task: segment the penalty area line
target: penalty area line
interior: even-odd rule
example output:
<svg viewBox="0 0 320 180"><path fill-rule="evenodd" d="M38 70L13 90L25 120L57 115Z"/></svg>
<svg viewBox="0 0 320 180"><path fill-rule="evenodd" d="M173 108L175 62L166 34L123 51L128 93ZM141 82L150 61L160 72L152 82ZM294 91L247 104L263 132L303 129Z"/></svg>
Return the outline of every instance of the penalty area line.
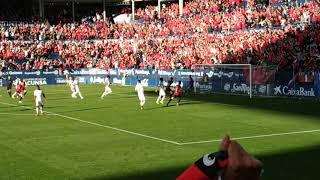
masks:
<svg viewBox="0 0 320 180"><path fill-rule="evenodd" d="M134 135L143 137L151 139L160 141L177 145L180 145L180 143L173 141L160 138L155 137L134 132L123 129L118 128L106 125L104 125L97 123L92 122L83 120L76 118L59 114L51 112L45 111L48 113L65 118L84 123L93 125L110 129L122 132L129 134L133 134Z"/></svg>
<svg viewBox="0 0 320 180"><path fill-rule="evenodd" d="M63 118L72 120L92 125L106 128L121 132L138 136L146 138L155 140L172 144L179 145L180 145L180 143L173 141L165 139L155 137L143 134L130 131L123 129L118 128L106 125L103 125L101 124L88 121L77 118L72 117L63 115L61 114L56 113L47 111L44 111L44 112L61 117ZM0 102L0 104L8 105L12 106L16 106L20 107L18 105L8 103ZM28 106L22 105L21 107L24 107L30 109L34 109Z"/></svg>
<svg viewBox="0 0 320 180"><path fill-rule="evenodd" d="M267 137L282 136L286 135L301 134L305 134L309 133L320 132L320 129L314 129L314 130L296 131L289 132L283 133L277 133L261 135L249 136L242 137L230 138L233 140L253 139ZM221 139L215 139L213 140L200 141L188 142L180 143L180 145L184 145L201 144L215 142L220 142L223 140Z"/></svg>
<svg viewBox="0 0 320 180"><path fill-rule="evenodd" d="M0 113L0 115L6 115L19 116L36 116L33 114L19 113Z"/></svg>

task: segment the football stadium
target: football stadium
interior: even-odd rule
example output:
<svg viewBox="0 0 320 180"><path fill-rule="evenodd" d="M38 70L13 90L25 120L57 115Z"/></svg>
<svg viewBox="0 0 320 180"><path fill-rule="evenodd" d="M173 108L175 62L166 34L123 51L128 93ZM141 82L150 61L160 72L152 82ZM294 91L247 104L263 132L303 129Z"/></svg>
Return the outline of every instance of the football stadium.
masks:
<svg viewBox="0 0 320 180"><path fill-rule="evenodd" d="M0 12L0 180L49 180L78 179L101 180L305 180L319 180L320 139L320 0L79 0L1 0Z"/></svg>

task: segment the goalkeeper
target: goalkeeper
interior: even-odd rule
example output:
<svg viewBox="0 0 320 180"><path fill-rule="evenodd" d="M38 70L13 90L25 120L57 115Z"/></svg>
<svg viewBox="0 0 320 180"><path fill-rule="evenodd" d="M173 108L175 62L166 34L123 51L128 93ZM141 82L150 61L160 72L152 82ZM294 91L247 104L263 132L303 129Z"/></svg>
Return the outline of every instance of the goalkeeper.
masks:
<svg viewBox="0 0 320 180"><path fill-rule="evenodd" d="M192 91L194 96L194 81L191 75L189 75L189 81L185 94L185 96L189 95Z"/></svg>

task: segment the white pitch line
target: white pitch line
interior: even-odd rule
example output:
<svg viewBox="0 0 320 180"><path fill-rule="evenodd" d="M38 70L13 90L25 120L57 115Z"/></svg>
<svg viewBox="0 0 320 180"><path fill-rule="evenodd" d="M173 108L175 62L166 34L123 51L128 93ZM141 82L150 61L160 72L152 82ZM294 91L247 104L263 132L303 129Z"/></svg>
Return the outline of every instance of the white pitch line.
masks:
<svg viewBox="0 0 320 180"><path fill-rule="evenodd" d="M232 138L232 140L236 140L251 139L267 137L280 136L288 135L299 134L303 134L316 132L320 132L320 129L317 129L313 130L297 131L282 133L267 134L263 135L248 136L244 137ZM213 139L215 140L198 141L190 142L180 143L180 145L186 145L197 144L201 144L215 142L219 142L222 140L220 139Z"/></svg>
<svg viewBox="0 0 320 180"><path fill-rule="evenodd" d="M54 115L80 122L88 124L106 128L126 133L135 135L164 142L171 143L169 144L182 145L201 144L215 142L219 142L222 140L220 139L208 140L204 141L184 142L178 142L164 139L137 133L123 129L118 128L106 125L104 125L88 121L83 120L76 118L55 113L46 111L44 111L53 115ZM244 137L232 138L234 140L253 139L267 137L280 136L298 134L303 134L307 133L320 132L320 129L316 129L314 130L297 131L282 133L277 133L261 135L249 136ZM2 102L0 102L0 104L3 104L13 106L18 106L18 105ZM29 109L33 109L33 108L26 106L23 105L21 106Z"/></svg>
<svg viewBox="0 0 320 180"><path fill-rule="evenodd" d="M72 117L59 114L51 112L45 111L48 113L50 113L54 115L62 117L73 120L93 125L107 128L118 131L123 132L130 134L131 134L143 137L156 140L173 144L180 145L180 143L173 141L164 139L151 136L142 134L141 133L137 133L123 129L118 128L106 125L104 125L88 121L87 121Z"/></svg>
<svg viewBox="0 0 320 180"><path fill-rule="evenodd" d="M147 138L164 142L177 145L180 145L180 143L173 141L160 138L155 137L134 132L123 129L118 128L106 125L104 125L97 123L92 122L83 120L76 118L55 113L46 111L44 112L49 113L58 116L68 119L69 119L80 122L92 125L106 128L111 129L117 131L123 132L128 134L132 134L138 136L144 137ZM13 106L19 106L17 105L8 103L0 102L0 104L3 104ZM23 106L25 105L21 106L30 109L34 109L28 106Z"/></svg>
<svg viewBox="0 0 320 180"><path fill-rule="evenodd" d="M36 116L33 114L26 114L16 113L18 114L14 113L0 113L0 115L6 115L19 116Z"/></svg>

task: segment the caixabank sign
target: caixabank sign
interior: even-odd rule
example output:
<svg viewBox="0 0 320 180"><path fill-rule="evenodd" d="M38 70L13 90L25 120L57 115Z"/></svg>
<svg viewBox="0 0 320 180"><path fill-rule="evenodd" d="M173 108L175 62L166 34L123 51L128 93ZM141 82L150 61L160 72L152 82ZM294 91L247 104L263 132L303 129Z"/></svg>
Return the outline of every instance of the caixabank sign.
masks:
<svg viewBox="0 0 320 180"><path fill-rule="evenodd" d="M278 85L273 88L273 91L274 89L273 95L278 96L288 96L305 97L315 97L315 91L313 87L303 86L289 87L285 85Z"/></svg>

